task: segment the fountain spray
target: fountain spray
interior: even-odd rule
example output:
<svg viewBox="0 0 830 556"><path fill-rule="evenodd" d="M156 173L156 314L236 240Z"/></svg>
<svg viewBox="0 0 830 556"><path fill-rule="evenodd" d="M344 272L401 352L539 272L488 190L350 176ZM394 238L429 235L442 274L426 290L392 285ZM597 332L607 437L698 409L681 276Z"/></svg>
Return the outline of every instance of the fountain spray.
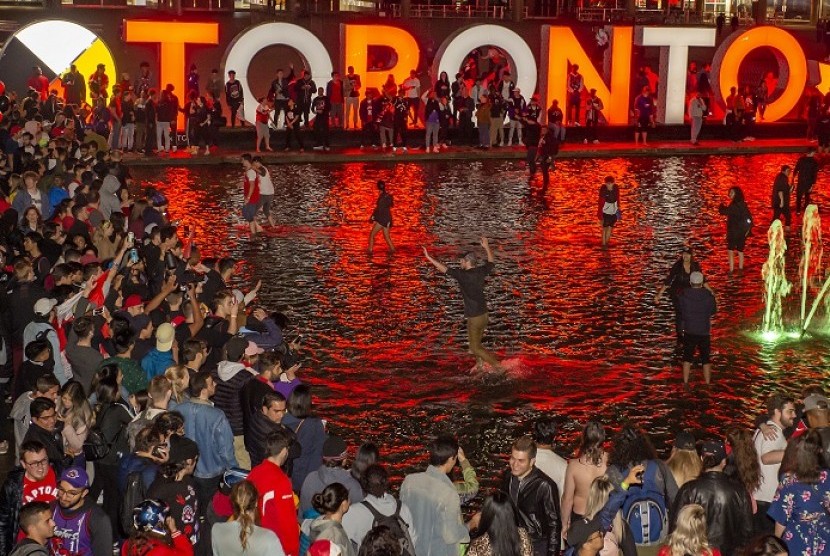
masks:
<svg viewBox="0 0 830 556"><path fill-rule="evenodd" d="M791 289L791 284L786 280L785 257L787 246L784 231L781 221L776 219L770 226L768 231L769 253L767 261L762 266L762 277L764 281L764 288L765 310L763 321L763 334L768 335L778 335L783 331L782 308L783 298L787 296Z"/></svg>
<svg viewBox="0 0 830 556"><path fill-rule="evenodd" d="M806 300L811 276L821 276L821 262L823 251L821 231L821 219L816 205L812 204L805 209L802 224L802 232L803 250L800 264L801 284L801 306L800 319L802 330L806 330Z"/></svg>

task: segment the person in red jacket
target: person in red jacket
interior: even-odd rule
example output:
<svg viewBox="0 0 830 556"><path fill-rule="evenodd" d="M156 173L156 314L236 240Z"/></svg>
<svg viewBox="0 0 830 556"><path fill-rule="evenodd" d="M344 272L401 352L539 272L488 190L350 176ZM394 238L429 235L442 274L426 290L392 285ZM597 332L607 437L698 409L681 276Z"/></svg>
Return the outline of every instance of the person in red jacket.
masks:
<svg viewBox="0 0 830 556"><path fill-rule="evenodd" d="M175 521L171 515L167 504L159 500L146 500L134 508L133 513L134 524L137 532L126 541L122 547L121 556L193 556L194 550L190 540L177 529Z"/></svg>
<svg viewBox="0 0 830 556"><path fill-rule="evenodd" d="M48 97L49 93L49 80L43 75L42 70L39 66L34 66L32 69L33 73L27 83L28 87L38 92L41 102L45 101Z"/></svg>
<svg viewBox="0 0 830 556"><path fill-rule="evenodd" d="M258 507L261 517L261 526L276 533L287 556L298 556L300 531L297 519L297 509L290 479L282 470L280 466L286 461L293 436L289 430L282 428L273 431L266 436L265 447L266 459L252 469L247 478L256 488L259 495Z"/></svg>

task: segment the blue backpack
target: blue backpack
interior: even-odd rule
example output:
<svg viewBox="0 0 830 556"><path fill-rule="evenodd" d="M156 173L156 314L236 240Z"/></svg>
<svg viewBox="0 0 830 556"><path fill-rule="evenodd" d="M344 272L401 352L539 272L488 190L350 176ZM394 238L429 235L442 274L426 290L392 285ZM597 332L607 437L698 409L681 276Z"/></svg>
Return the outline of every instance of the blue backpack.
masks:
<svg viewBox="0 0 830 556"><path fill-rule="evenodd" d="M668 532L668 518L664 491L657 483L656 478L658 467L657 463L649 460L646 464L642 485L632 485L629 489L629 494L622 508L623 516L629 524L636 545L647 545L660 543Z"/></svg>

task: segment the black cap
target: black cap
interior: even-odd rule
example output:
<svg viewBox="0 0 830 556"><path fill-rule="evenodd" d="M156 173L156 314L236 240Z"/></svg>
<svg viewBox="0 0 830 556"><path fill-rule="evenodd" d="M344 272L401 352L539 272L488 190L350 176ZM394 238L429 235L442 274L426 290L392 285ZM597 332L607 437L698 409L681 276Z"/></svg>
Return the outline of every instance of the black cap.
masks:
<svg viewBox="0 0 830 556"><path fill-rule="evenodd" d="M178 463L195 458L199 455L199 450L197 444L191 439L174 434L170 437L169 444L169 452L168 463Z"/></svg>
<svg viewBox="0 0 830 556"><path fill-rule="evenodd" d="M347 446L344 440L337 436L329 435L324 442L323 449L323 459L326 460L341 461L345 459L347 455Z"/></svg>
<svg viewBox="0 0 830 556"><path fill-rule="evenodd" d="M696 444L694 436L690 432L686 431L680 431L677 435L674 441L674 448L681 450L688 450L692 451L696 450Z"/></svg>
<svg viewBox="0 0 830 556"><path fill-rule="evenodd" d="M722 440L709 440L702 443L701 451L701 455L713 457L718 462L720 462L726 458L726 451Z"/></svg>

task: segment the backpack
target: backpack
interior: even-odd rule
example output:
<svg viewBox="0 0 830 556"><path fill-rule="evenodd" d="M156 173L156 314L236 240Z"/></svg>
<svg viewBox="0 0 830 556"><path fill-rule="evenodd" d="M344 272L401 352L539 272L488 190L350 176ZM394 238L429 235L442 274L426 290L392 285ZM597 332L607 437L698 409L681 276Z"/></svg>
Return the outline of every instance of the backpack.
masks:
<svg viewBox="0 0 830 556"><path fill-rule="evenodd" d="M360 503L369 510L374 518L372 528L382 525L388 527L401 546L402 551L401 556L415 556L414 546L408 530L408 526L400 516L401 504L400 500L396 500L396 510L392 515L386 516L377 511L368 501L365 500Z"/></svg>
<svg viewBox="0 0 830 556"><path fill-rule="evenodd" d="M49 552L47 548L36 543L28 543L20 544L8 555L11 556L48 556Z"/></svg>
<svg viewBox="0 0 830 556"><path fill-rule="evenodd" d="M100 427L100 424L112 406L107 406L91 428L83 445L83 455L87 461L96 461L105 458L118 443L122 437L124 429L119 430L115 437L111 442L107 441L106 437Z"/></svg>
<svg viewBox="0 0 830 556"><path fill-rule="evenodd" d="M657 464L653 461L648 461L646 465L642 485L633 485L628 489L629 494L622 508L623 517L629 524L636 545L647 545L660 543L668 532L667 508L664 494L661 488L656 484Z"/></svg>
<svg viewBox="0 0 830 556"><path fill-rule="evenodd" d="M141 471L137 471L129 474L127 478L126 488L121 501L120 516L121 526L126 535L131 537L136 531L133 516L133 509L145 500L147 488L144 484Z"/></svg>

